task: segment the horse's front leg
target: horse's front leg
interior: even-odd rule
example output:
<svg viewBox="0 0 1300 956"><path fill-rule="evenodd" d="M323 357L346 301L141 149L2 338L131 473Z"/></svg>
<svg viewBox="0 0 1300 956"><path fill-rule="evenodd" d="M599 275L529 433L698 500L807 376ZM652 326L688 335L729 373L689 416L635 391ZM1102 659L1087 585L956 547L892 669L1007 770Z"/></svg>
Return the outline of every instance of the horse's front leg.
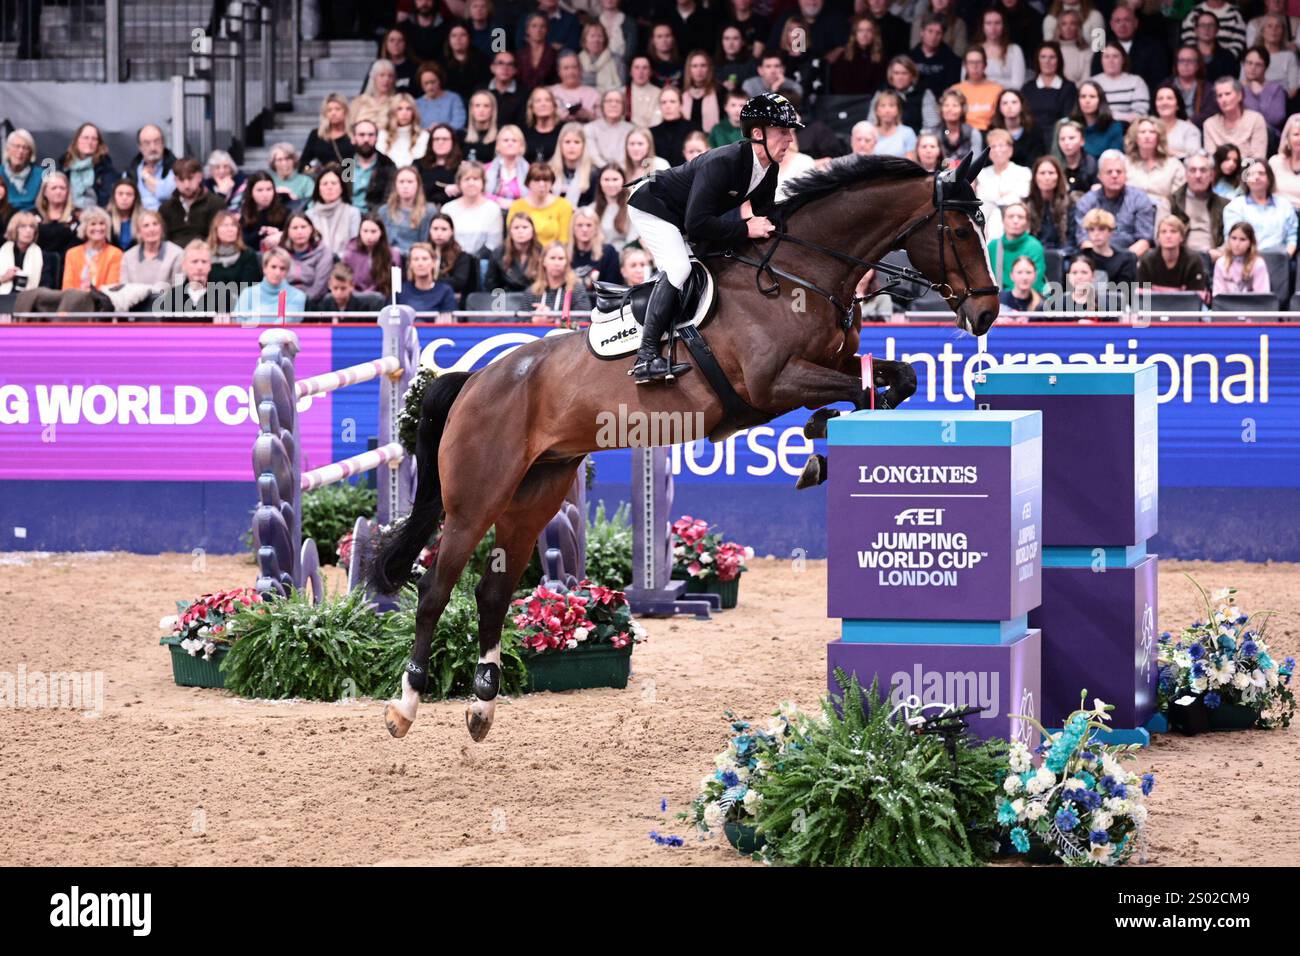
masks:
<svg viewBox="0 0 1300 956"><path fill-rule="evenodd" d="M870 408L885 409L896 408L916 391L916 376L911 363L880 360L872 362L872 373L875 398L873 403L871 392L863 389L854 403L857 409ZM826 438L826 424L831 418L838 417L841 413L838 409L820 408L812 415L804 427L805 438L814 439Z"/></svg>

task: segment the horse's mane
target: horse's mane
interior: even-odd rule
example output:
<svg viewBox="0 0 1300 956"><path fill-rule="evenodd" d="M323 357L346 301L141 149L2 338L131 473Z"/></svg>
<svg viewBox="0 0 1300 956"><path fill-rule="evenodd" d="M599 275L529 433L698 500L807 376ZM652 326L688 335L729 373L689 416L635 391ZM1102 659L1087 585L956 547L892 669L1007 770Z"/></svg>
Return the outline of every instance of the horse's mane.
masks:
<svg viewBox="0 0 1300 956"><path fill-rule="evenodd" d="M787 216L813 201L856 183L920 177L930 175L924 168L909 159L892 156L854 156L834 160L827 169L805 173L788 182L785 187L786 198L775 207L783 214Z"/></svg>

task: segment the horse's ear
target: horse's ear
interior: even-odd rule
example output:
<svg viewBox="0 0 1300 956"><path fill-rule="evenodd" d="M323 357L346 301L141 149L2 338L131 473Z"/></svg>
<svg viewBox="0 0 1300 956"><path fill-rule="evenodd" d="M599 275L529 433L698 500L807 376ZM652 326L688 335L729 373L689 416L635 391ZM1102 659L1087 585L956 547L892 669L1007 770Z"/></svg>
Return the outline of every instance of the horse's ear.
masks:
<svg viewBox="0 0 1300 956"><path fill-rule="evenodd" d="M967 172L967 181L973 182L979 174L989 163L989 151L987 146L982 152L979 158L971 166ZM964 165L970 160L971 154L967 154L966 160L963 161Z"/></svg>
<svg viewBox="0 0 1300 956"><path fill-rule="evenodd" d="M968 152L962 159L953 176L953 182L958 183L968 181L969 177L968 175L972 159L972 153Z"/></svg>

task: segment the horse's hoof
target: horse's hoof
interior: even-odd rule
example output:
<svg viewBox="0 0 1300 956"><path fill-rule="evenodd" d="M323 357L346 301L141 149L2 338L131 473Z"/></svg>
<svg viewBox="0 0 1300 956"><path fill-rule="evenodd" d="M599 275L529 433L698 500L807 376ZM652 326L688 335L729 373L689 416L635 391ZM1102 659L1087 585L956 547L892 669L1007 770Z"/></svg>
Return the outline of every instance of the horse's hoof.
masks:
<svg viewBox="0 0 1300 956"><path fill-rule="evenodd" d="M395 738L403 738L412 726L413 721L402 715L391 701L386 705L384 714L385 724L391 736Z"/></svg>
<svg viewBox="0 0 1300 956"><path fill-rule="evenodd" d="M467 707L466 714L467 727L471 737L476 742L481 742L487 735L492 725L494 708L492 702L476 700Z"/></svg>
<svg viewBox="0 0 1300 956"><path fill-rule="evenodd" d="M827 422L832 418L837 417L842 413L838 409L820 409L815 411L806 423L803 430L805 437L810 440L823 439L827 437Z"/></svg>
<svg viewBox="0 0 1300 956"><path fill-rule="evenodd" d="M796 484L798 490L819 485L826 480L823 456L815 454L809 457Z"/></svg>

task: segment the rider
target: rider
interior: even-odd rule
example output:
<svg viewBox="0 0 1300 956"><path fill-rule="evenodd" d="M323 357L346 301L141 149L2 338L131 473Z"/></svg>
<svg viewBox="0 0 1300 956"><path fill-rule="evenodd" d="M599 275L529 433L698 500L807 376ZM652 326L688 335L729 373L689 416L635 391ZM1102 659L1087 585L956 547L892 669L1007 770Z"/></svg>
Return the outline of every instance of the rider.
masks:
<svg viewBox="0 0 1300 956"><path fill-rule="evenodd" d="M648 300L641 342L631 374L639 385L673 378L691 368L683 363L670 368L660 353L661 339L682 307L681 293L691 271L687 241L736 244L745 239L768 238L775 226L764 214L774 201L779 165L794 137L792 130L804 128L793 105L780 93L765 92L748 100L740 115L744 140L709 150L686 164L650 175L630 185L629 216L660 271ZM748 219L724 216L748 200L754 215Z"/></svg>

